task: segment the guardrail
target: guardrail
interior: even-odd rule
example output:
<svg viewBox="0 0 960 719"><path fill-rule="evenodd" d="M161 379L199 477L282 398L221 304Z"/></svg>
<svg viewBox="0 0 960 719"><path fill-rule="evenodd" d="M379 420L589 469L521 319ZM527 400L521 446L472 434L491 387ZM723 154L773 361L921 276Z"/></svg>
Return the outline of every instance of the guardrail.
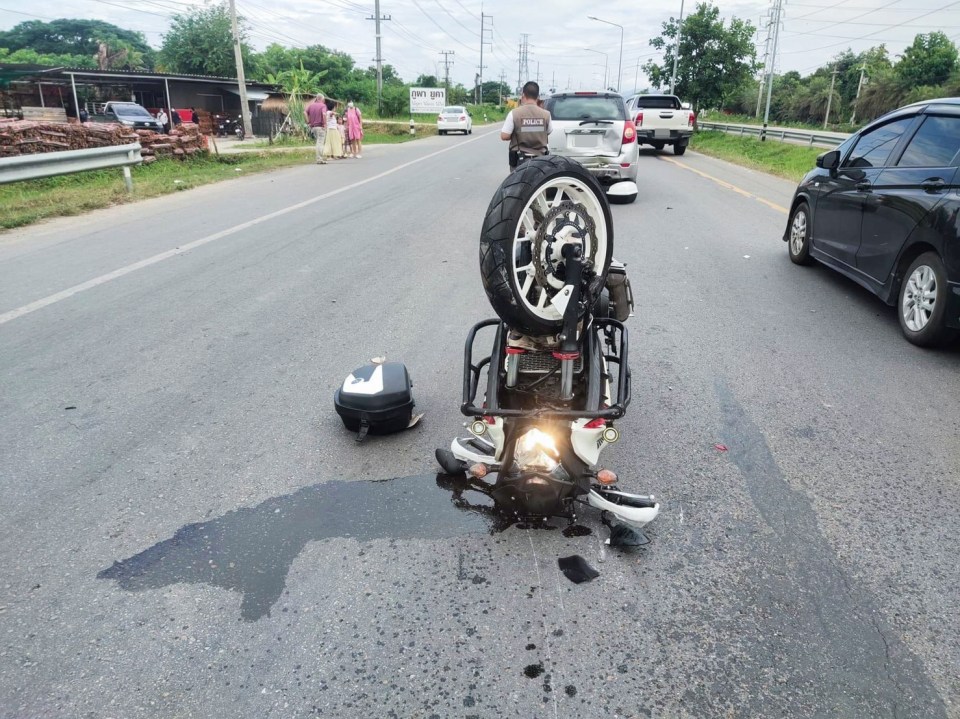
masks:
<svg viewBox="0 0 960 719"><path fill-rule="evenodd" d="M131 193L133 188L130 167L142 163L141 146L138 142L133 144L24 155L0 159L0 184L93 170L122 167L127 191Z"/></svg>
<svg viewBox="0 0 960 719"><path fill-rule="evenodd" d="M813 146L833 148L851 136L845 133L823 132L777 127L766 127L766 135L767 139L776 139L782 142L804 143L811 147ZM742 136L755 136L760 137L763 133L764 127L757 125L731 124L697 121L698 128L706 130L715 130Z"/></svg>

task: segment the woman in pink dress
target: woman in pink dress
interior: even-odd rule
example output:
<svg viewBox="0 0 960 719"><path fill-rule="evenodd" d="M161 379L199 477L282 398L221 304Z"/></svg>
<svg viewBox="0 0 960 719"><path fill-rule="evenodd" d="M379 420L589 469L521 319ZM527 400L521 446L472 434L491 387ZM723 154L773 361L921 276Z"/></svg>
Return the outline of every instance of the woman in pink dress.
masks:
<svg viewBox="0 0 960 719"><path fill-rule="evenodd" d="M362 116L360 111L352 101L348 103L345 118L346 128L352 155L359 159L361 157L361 142L363 137L362 120Z"/></svg>

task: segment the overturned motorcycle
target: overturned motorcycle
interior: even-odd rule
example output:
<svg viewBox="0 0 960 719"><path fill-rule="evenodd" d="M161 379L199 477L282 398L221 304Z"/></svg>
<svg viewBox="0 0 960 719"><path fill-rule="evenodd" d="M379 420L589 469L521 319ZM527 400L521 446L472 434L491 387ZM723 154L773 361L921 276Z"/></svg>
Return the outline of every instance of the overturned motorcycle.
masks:
<svg viewBox="0 0 960 719"><path fill-rule="evenodd" d="M480 241L480 261L484 289L498 317L478 323L467 333L461 410L468 418L469 436L454 439L449 449L437 449L436 458L446 474L466 476L472 487L491 496L500 512L516 521L533 521L550 517L576 518L576 505L585 503L601 511L606 524L612 518L630 527L641 528L656 517L660 507L653 497L619 491L616 473L599 465L600 453L621 436L613 422L623 416L631 400L631 375L628 363L628 335L623 323L632 313L633 299L624 266L612 259L613 227L610 209L601 187L583 166L565 157L549 156L528 160L504 180L488 206ZM492 351L479 359L473 357L477 336L492 333Z"/></svg>

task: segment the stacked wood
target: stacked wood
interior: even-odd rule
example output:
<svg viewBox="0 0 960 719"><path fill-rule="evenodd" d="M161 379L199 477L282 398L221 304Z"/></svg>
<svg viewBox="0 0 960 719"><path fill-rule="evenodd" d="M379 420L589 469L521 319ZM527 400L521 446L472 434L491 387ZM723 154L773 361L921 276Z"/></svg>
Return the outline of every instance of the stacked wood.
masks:
<svg viewBox="0 0 960 719"><path fill-rule="evenodd" d="M120 124L102 123L89 123L79 124L44 122L0 118L0 157L28 154L121 145L137 142L141 144L143 156L168 155L179 158L192 155L206 148L206 138L200 134L200 128L192 123L184 123L172 129L169 135L146 130L133 130Z"/></svg>
<svg viewBox="0 0 960 719"><path fill-rule="evenodd" d="M204 135L212 135L215 131L215 125L213 116L210 112L200 109L195 111L199 116L199 120L198 124L200 133Z"/></svg>

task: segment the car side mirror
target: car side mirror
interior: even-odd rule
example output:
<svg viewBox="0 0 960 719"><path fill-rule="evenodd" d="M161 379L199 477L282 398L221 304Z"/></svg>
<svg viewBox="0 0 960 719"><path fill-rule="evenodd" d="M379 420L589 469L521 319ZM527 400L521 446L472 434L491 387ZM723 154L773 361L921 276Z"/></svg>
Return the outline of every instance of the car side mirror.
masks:
<svg viewBox="0 0 960 719"><path fill-rule="evenodd" d="M833 175L836 171L840 162L840 152L837 150L831 150L818 156L816 160L816 166L819 168L829 170Z"/></svg>

